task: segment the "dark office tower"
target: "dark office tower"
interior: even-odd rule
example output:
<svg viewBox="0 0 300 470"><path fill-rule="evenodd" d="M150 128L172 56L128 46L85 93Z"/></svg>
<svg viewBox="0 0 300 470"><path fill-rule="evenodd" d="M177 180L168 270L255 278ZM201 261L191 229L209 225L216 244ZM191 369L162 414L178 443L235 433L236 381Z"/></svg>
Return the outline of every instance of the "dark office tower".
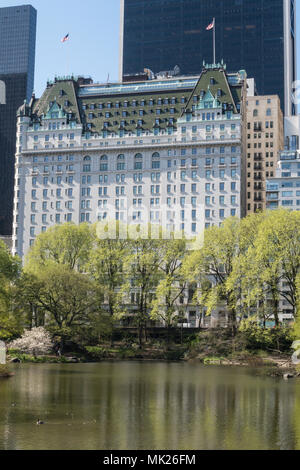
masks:
<svg viewBox="0 0 300 470"><path fill-rule="evenodd" d="M182 74L200 74L203 62L213 63L213 32L205 29L216 18L216 61L220 62L222 58L229 72L244 69L249 77L254 77L259 95L279 95L286 116L295 112L291 98L292 92L292 83L296 78L295 0L121 0L120 63L120 77L137 73L147 68L155 72L173 70L177 64Z"/></svg>
<svg viewBox="0 0 300 470"><path fill-rule="evenodd" d="M12 231L13 199L14 183L14 170L16 146L16 112L25 99L30 100L33 91L35 58L36 28L37 11L29 4L16 7L0 8L0 235L10 235ZM17 145L22 145L21 141Z"/></svg>

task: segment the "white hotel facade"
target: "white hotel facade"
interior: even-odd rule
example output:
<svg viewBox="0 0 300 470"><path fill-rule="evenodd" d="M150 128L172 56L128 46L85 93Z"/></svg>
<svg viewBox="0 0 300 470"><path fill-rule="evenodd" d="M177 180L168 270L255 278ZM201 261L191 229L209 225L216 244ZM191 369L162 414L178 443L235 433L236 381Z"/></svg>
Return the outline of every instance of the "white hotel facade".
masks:
<svg viewBox="0 0 300 470"><path fill-rule="evenodd" d="M13 252L23 259L39 234L55 224L120 220L132 224L159 224L171 231L184 231L189 238L199 235L209 226L221 224L225 218L232 216L242 217L245 213L245 173L244 142L245 132L244 105L246 97L246 76L244 72L228 75L223 64L204 66L200 77L186 77L109 85L96 85L71 78L59 79L48 85L40 101L33 98L29 104L24 104L18 111L13 234Z"/></svg>

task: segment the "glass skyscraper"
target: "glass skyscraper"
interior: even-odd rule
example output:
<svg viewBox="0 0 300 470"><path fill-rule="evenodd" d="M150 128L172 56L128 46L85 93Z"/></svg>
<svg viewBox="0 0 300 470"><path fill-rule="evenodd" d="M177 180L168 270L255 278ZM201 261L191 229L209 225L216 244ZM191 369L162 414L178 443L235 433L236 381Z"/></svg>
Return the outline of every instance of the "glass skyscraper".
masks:
<svg viewBox="0 0 300 470"><path fill-rule="evenodd" d="M278 94L285 114L293 114L294 110L291 100L292 82L296 79L295 60L295 0L121 0L121 21L120 76L138 73L148 68L155 72L173 70L175 65L179 65L182 74L200 74L203 62L213 63L213 32L205 30L215 16L216 22L216 61L220 62L222 58L229 72L244 69L249 77L255 78L258 93L264 95Z"/></svg>
<svg viewBox="0 0 300 470"><path fill-rule="evenodd" d="M33 91L34 81L36 30L37 11L29 4L15 7L0 8L0 235L10 235L12 231L13 197L14 185L14 165L16 146L16 110L21 106L25 99L30 100Z"/></svg>

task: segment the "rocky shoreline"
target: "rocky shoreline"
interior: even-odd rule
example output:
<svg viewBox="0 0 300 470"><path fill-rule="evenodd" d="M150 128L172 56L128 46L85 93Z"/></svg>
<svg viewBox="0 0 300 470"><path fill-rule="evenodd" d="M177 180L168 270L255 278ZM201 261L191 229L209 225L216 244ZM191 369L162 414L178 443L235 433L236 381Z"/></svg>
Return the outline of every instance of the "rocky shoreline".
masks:
<svg viewBox="0 0 300 470"><path fill-rule="evenodd" d="M144 362L159 361L174 362L183 361L201 364L205 366L246 367L258 369L264 375L276 377L282 377L286 379L300 377L300 370L295 367L291 361L291 357L286 355L282 356L271 355L261 356L249 355L237 357L227 357L207 356L200 354L193 357L189 356L188 351L184 351L182 348L170 350L149 348L144 350L128 351L111 350L110 353L105 354L101 357L86 355L75 355L71 353L65 356L35 356L23 355L20 357L12 357L8 356L8 362L13 363L34 363L61 364L84 363L99 363L105 361L146 361Z"/></svg>

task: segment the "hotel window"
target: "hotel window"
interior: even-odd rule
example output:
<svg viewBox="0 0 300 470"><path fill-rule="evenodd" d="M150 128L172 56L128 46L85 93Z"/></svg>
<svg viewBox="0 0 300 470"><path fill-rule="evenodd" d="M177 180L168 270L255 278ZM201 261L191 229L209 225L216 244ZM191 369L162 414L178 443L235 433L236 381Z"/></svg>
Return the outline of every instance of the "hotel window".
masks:
<svg viewBox="0 0 300 470"><path fill-rule="evenodd" d="M100 171L108 171L108 162L107 164L108 159L107 155L102 155L100 159Z"/></svg>

